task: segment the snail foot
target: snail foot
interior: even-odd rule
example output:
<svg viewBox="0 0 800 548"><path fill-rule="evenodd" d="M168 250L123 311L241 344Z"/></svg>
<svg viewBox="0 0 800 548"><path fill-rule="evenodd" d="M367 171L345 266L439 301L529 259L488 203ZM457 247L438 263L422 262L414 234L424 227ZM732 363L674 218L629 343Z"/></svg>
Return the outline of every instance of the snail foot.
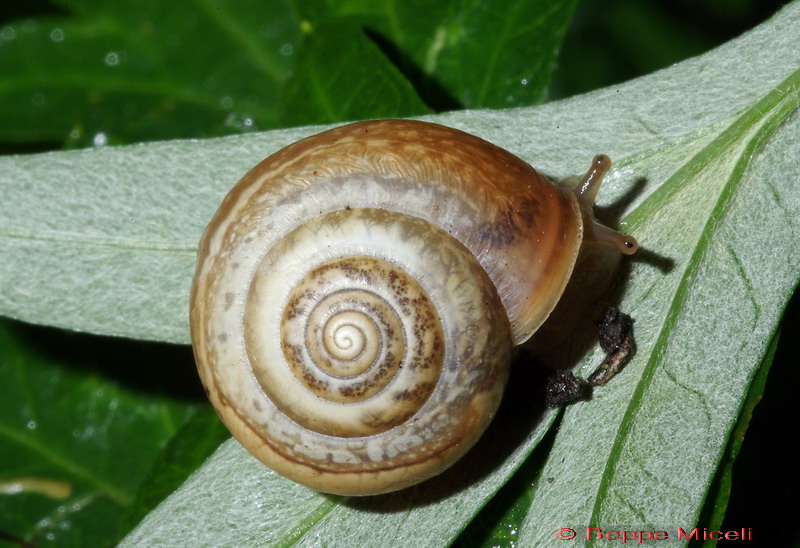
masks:
<svg viewBox="0 0 800 548"><path fill-rule="evenodd" d="M614 306L608 306L602 318L597 322L599 343L602 349L608 354L597 369L589 377L587 383L591 387L604 385L619 372L635 353L636 346L633 334L633 319L628 315L620 311Z"/></svg>
<svg viewBox="0 0 800 548"><path fill-rule="evenodd" d="M631 316L620 311L614 306L608 305L601 319L597 322L599 344L607 355L603 361L585 381L577 377L569 370L556 371L547 379L545 389L545 406L550 407L557 407L570 404L574 402L588 397L593 387L605 385L619 372L635 353L636 348L633 333L633 320Z"/></svg>
<svg viewBox="0 0 800 548"><path fill-rule="evenodd" d="M545 389L545 405L548 407L557 407L572 403L583 398L585 393L586 383L576 377L570 370L560 370L555 372L547 378Z"/></svg>

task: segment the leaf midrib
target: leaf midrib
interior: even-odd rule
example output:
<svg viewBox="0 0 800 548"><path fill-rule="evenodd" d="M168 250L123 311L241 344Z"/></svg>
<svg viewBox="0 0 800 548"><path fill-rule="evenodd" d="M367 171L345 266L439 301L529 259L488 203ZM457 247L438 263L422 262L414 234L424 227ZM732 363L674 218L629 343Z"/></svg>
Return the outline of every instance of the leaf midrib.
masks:
<svg viewBox="0 0 800 548"><path fill-rule="evenodd" d="M507 48L506 44L510 39L510 29L518 13L522 8L522 2L516 4L513 14L509 14L505 17L502 31L494 42L489 57L490 61L484 73L483 81L477 95L475 105L478 106L484 105L487 97L496 81L496 76L498 60L502 51ZM534 28L544 21L553 13L563 7L555 3L551 3L546 9L539 13L536 19L530 21L529 28Z"/></svg>
<svg viewBox="0 0 800 548"><path fill-rule="evenodd" d="M232 41L241 46L243 50L249 53L255 64L263 74L278 84L282 83L284 76L284 71L273 60L255 37L233 17L222 9L223 3L217 3L211 6L207 0L195 0L195 4L203 10Z"/></svg>
<svg viewBox="0 0 800 548"><path fill-rule="evenodd" d="M68 232L46 231L32 231L9 228L0 228L0 238L15 240L50 242L59 244L70 243L76 243L84 246L99 247L106 247L119 249L142 250L156 252L162 252L178 254L195 254L198 246L189 244L179 245L169 242L161 242L153 240L134 240L129 238L92 236L82 235Z"/></svg>

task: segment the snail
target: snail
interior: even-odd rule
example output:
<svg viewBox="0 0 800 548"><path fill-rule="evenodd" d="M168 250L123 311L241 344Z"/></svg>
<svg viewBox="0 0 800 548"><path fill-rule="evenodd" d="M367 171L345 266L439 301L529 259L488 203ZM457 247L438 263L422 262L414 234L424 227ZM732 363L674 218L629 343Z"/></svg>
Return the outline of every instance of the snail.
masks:
<svg viewBox="0 0 800 548"><path fill-rule="evenodd" d="M607 244L628 255L636 251L636 241L594 221L593 201L611 160L601 154L573 189L555 185L516 156L477 137L436 124L405 120L380 120L344 125L296 142L264 159L241 179L223 201L201 239L191 295L190 320L195 359L206 392L227 427L252 454L278 473L318 491L347 495L371 495L398 490L426 480L452 465L474 445L496 412L507 381L512 348L526 342L552 312L569 279L584 241Z"/></svg>

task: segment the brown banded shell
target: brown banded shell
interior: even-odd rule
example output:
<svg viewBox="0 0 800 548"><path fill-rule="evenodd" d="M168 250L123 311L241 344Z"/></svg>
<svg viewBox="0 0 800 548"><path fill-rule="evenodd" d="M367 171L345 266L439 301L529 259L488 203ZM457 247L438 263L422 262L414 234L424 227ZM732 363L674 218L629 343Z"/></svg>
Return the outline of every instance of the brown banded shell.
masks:
<svg viewBox="0 0 800 548"><path fill-rule="evenodd" d="M270 156L243 177L226 198L202 238L191 298L192 341L201 378L223 421L248 450L279 473L321 491L345 494L375 494L408 487L441 472L464 454L487 427L498 406L506 382L512 345L526 341L552 311L568 280L585 235L617 245L624 252L636 243L594 223L590 205L609 162L601 156L575 191L555 186L517 157L476 137L434 124L387 119L344 126L304 139Z"/></svg>

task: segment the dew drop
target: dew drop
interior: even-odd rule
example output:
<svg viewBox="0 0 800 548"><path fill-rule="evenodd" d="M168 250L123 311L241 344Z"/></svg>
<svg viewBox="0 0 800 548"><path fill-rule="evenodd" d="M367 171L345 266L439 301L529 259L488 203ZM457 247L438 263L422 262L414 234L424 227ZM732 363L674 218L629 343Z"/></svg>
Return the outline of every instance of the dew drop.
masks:
<svg viewBox="0 0 800 548"><path fill-rule="evenodd" d="M114 52L110 52L105 55L104 61L107 66L113 67L118 65L120 60L118 53Z"/></svg>
<svg viewBox="0 0 800 548"><path fill-rule="evenodd" d="M37 427L38 426L36 421L32 420L30 420L26 425L29 430L35 430Z"/></svg>
<svg viewBox="0 0 800 548"><path fill-rule="evenodd" d="M234 101L233 103L233 98L229 96L224 96L220 101L220 106L227 109L232 108Z"/></svg>
<svg viewBox="0 0 800 548"><path fill-rule="evenodd" d="M524 79L521 79L520 83L522 86L526 86L529 84L529 80L526 78L522 78Z"/></svg>
<svg viewBox="0 0 800 548"><path fill-rule="evenodd" d="M287 43L287 44L282 45L279 50L281 54L285 56L289 56L293 54L293 47L291 44Z"/></svg>
<svg viewBox="0 0 800 548"><path fill-rule="evenodd" d="M107 145L107 136L104 132L100 132L96 134L95 134L92 140L93 145L98 147Z"/></svg>
<svg viewBox="0 0 800 548"><path fill-rule="evenodd" d="M16 38L16 30L10 26L5 26L0 32L0 38L10 41Z"/></svg>
<svg viewBox="0 0 800 548"><path fill-rule="evenodd" d="M60 28L54 28L50 33L50 39L54 42L58 43L63 41L64 39L64 31Z"/></svg>
<svg viewBox="0 0 800 548"><path fill-rule="evenodd" d="M233 112L228 114L225 120L224 125L231 128L242 131L250 131L256 128L253 118L242 113L237 113Z"/></svg>

